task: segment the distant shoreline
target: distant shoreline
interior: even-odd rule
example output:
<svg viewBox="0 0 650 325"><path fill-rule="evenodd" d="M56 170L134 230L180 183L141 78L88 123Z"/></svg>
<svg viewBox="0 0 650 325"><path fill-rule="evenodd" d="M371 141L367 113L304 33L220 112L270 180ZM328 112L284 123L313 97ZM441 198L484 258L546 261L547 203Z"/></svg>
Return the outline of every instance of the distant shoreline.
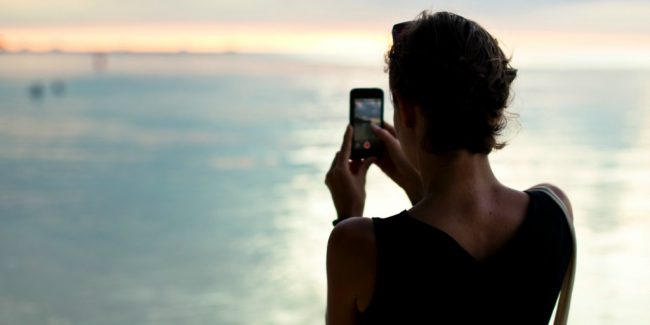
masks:
<svg viewBox="0 0 650 325"><path fill-rule="evenodd" d="M42 51L20 50L7 50L0 49L0 57L21 56L33 56L38 57L57 56L126 57L141 57L154 56L174 58L191 57L213 57L247 59L264 60L296 61L320 64L334 64L338 66L359 67L367 67L384 66L383 59L376 58L360 58L321 54L266 52L250 52L228 51L211 52L169 51L69 51L55 50ZM650 71L650 61L637 63L628 61L620 62L576 62L569 60L562 62L546 61L534 62L530 61L518 62L513 59L513 63L520 71L582 71L586 70L597 71L635 71L644 73Z"/></svg>

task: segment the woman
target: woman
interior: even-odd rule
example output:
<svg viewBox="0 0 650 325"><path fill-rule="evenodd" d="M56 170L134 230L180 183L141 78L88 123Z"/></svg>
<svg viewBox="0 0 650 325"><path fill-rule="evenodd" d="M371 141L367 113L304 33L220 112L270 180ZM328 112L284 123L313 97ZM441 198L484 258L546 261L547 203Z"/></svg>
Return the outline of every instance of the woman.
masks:
<svg viewBox="0 0 650 325"><path fill-rule="evenodd" d="M510 86L516 75L495 39L477 23L451 13L443 12L432 14L424 12L416 20L396 25L393 30L393 45L387 56L390 88L394 105L394 128L387 123L385 129L376 128L374 132L386 145L382 157L356 161L349 161L352 129L347 126L341 149L336 155L326 178L338 215L337 223L330 236L327 252L328 293L327 320L329 324L432 324L436 323L473 324L548 324L572 255L574 246L567 216L571 217L570 202L560 189L547 183L522 192L503 185L495 178L488 160L488 153L505 145L495 140L505 125L504 110L508 101ZM378 165L384 173L405 191L414 206L389 218L361 218L365 199L365 175L372 162Z"/></svg>

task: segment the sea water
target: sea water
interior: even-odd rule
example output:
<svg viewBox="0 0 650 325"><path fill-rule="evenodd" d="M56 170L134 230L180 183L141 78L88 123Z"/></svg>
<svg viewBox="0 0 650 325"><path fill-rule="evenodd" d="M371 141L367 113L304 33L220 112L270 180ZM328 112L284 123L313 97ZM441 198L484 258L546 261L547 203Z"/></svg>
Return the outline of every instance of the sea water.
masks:
<svg viewBox="0 0 650 325"><path fill-rule="evenodd" d="M351 64L276 55L141 55L126 54L0 54L0 324L323 324L326 295L325 249L335 212L323 180L348 121L348 90L355 87L381 87L386 93L387 79L381 63ZM563 188L572 200L578 239L578 270L570 319L573 324L645 324L650 318L650 253L650 71L602 69L584 70L540 70L520 69L510 110L515 113L504 137L510 145L491 155L494 172L503 183L522 190L541 182L552 182ZM366 216L389 216L409 207L407 197L374 166L368 175ZM387 97L385 119L391 122L393 110Z"/></svg>

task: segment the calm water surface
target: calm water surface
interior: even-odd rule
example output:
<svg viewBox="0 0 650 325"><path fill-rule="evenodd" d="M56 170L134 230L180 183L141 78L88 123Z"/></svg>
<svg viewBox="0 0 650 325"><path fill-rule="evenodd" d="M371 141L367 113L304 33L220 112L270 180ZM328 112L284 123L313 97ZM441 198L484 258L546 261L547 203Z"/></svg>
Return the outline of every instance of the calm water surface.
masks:
<svg viewBox="0 0 650 325"><path fill-rule="evenodd" d="M90 55L0 55L0 324L323 324L326 288L324 267L325 247L334 210L322 179L337 147L347 120L348 89L361 86L386 88L387 80L381 65L349 66L276 56L208 55L108 55L104 71L94 71ZM650 254L650 80L650 71L614 70L549 71L522 69L516 83L512 110L521 115L508 130L509 147L491 156L496 174L505 183L520 189L546 181L562 186L572 199L579 240L578 270L571 319L573 324L646 324L650 318ZM406 197L373 167L368 180L367 216L388 216L408 207ZM388 106L385 117L390 121L393 109Z"/></svg>

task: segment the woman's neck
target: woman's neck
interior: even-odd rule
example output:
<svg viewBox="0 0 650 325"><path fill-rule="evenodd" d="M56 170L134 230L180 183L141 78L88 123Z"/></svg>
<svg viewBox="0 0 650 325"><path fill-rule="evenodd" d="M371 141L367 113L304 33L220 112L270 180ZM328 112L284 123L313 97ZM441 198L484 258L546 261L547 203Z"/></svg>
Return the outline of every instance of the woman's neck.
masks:
<svg viewBox="0 0 650 325"><path fill-rule="evenodd" d="M419 169L422 180L423 190L423 201L433 201L444 200L448 202L465 202L472 201L472 198L482 197L498 188L500 184L492 172L487 155L483 154L475 154L465 151L457 151L452 153L441 155L421 154L418 158Z"/></svg>

